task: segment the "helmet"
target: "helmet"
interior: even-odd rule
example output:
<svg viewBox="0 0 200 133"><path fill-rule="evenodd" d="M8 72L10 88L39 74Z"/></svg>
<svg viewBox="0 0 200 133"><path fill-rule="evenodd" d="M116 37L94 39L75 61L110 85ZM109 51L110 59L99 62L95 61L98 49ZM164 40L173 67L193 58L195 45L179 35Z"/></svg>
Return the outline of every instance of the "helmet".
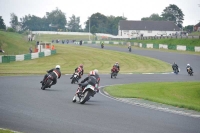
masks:
<svg viewBox="0 0 200 133"><path fill-rule="evenodd" d="M89 76L95 75L95 71L90 71L89 75L91 75Z"/></svg>
<svg viewBox="0 0 200 133"><path fill-rule="evenodd" d="M93 70L93 71L98 74L98 70L96 69Z"/></svg>
<svg viewBox="0 0 200 133"><path fill-rule="evenodd" d="M190 64L187 64L187 66L190 66Z"/></svg>
<svg viewBox="0 0 200 133"><path fill-rule="evenodd" d="M176 64L176 62L172 63L175 64Z"/></svg>
<svg viewBox="0 0 200 133"><path fill-rule="evenodd" d="M80 67L83 68L83 64L80 64Z"/></svg>
<svg viewBox="0 0 200 133"><path fill-rule="evenodd" d="M55 69L56 67L56 69L60 69L60 65L56 65Z"/></svg>

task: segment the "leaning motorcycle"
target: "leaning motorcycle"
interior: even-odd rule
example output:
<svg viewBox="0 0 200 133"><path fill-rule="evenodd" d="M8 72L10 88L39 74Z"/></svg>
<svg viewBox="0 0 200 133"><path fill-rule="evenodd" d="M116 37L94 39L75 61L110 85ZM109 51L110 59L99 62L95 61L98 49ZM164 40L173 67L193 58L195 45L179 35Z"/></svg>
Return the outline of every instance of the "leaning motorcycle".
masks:
<svg viewBox="0 0 200 133"><path fill-rule="evenodd" d="M101 48L103 49L104 48L104 44L101 44Z"/></svg>
<svg viewBox="0 0 200 133"><path fill-rule="evenodd" d="M83 104L87 101L97 93L97 90L95 86L88 84L82 91L78 91L73 98L72 102L80 101L78 102L82 104ZM79 90L80 88L77 89ZM78 86L80 87L82 86Z"/></svg>
<svg viewBox="0 0 200 133"><path fill-rule="evenodd" d="M178 68L174 68L174 73L177 74L179 73L179 69Z"/></svg>
<svg viewBox="0 0 200 133"><path fill-rule="evenodd" d="M129 45L128 50L129 48L129 52L131 52L131 47Z"/></svg>
<svg viewBox="0 0 200 133"><path fill-rule="evenodd" d="M193 76L193 72L190 67L186 69L188 70L187 71L190 76Z"/></svg>
<svg viewBox="0 0 200 133"><path fill-rule="evenodd" d="M42 85L41 89L44 90L47 88L48 88L52 85L53 81L53 77L49 74L48 75L44 80L42 83Z"/></svg>
<svg viewBox="0 0 200 133"><path fill-rule="evenodd" d="M117 76L117 72L116 68L113 68L111 71L111 78L116 78Z"/></svg>
<svg viewBox="0 0 200 133"><path fill-rule="evenodd" d="M77 73L75 73L72 78L71 84L75 84L77 82L78 83L79 78L79 74Z"/></svg>

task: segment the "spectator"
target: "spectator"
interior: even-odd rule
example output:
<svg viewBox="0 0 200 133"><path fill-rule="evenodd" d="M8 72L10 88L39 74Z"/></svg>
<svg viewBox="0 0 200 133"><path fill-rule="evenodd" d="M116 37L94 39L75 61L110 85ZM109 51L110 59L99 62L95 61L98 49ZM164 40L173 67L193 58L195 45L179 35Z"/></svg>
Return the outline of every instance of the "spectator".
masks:
<svg viewBox="0 0 200 133"><path fill-rule="evenodd" d="M5 52L1 47L0 45L0 52L5 53Z"/></svg>

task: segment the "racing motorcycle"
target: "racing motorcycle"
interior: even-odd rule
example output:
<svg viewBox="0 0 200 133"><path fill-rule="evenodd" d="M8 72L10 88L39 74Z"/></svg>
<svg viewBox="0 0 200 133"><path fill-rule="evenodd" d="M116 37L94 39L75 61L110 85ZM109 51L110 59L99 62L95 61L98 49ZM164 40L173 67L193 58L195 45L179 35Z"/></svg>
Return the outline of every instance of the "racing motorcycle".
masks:
<svg viewBox="0 0 200 133"><path fill-rule="evenodd" d="M53 78L49 73L48 75L44 80L42 83L42 85L41 89L44 90L47 88L50 88L53 82Z"/></svg>
<svg viewBox="0 0 200 133"><path fill-rule="evenodd" d="M130 53L131 51L131 46L128 47L129 51Z"/></svg>
<svg viewBox="0 0 200 133"><path fill-rule="evenodd" d="M76 102L77 101L82 104L83 104L87 101L97 93L98 93L98 89L95 88L97 87L89 84L81 91L79 91L80 89L80 87L83 87L81 85L79 86L78 91L73 98L72 102Z"/></svg>
<svg viewBox="0 0 200 133"><path fill-rule="evenodd" d="M113 67L111 71L111 78L116 78L117 76L117 68Z"/></svg>
<svg viewBox="0 0 200 133"><path fill-rule="evenodd" d="M101 44L101 48L103 49L104 48L104 44Z"/></svg>
<svg viewBox="0 0 200 133"><path fill-rule="evenodd" d="M193 76L193 72L190 67L186 69L188 70L187 71L190 76Z"/></svg>
<svg viewBox="0 0 200 133"><path fill-rule="evenodd" d="M179 69L178 68L174 68L174 73L177 74L179 73Z"/></svg>
<svg viewBox="0 0 200 133"><path fill-rule="evenodd" d="M75 84L77 82L78 83L79 78L79 74L77 73L75 73L72 78L71 84Z"/></svg>

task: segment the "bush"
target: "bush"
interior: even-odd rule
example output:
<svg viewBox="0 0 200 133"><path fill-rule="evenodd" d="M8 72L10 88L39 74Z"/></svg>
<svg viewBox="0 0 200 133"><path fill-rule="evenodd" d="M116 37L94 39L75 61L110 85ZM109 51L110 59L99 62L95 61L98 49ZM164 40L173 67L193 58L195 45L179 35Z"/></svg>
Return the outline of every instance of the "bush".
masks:
<svg viewBox="0 0 200 133"><path fill-rule="evenodd" d="M8 29L7 27L7 31L10 32L15 32L15 30L14 29L9 27Z"/></svg>

